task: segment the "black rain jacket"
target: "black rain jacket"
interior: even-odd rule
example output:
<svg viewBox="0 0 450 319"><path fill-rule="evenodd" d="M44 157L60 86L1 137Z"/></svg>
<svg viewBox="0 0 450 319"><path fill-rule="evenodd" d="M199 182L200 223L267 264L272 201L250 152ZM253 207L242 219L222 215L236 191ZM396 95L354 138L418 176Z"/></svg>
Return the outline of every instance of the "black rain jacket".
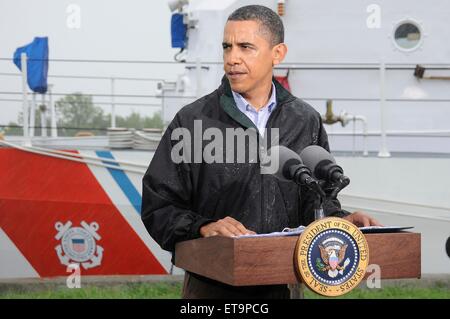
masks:
<svg viewBox="0 0 450 319"><path fill-rule="evenodd" d="M226 137L225 128L256 128L249 118L239 111L234 101L228 80L225 76L219 88L209 94L182 108L176 115L165 132L143 179L142 204L142 220L150 235L163 249L174 252L176 243L200 237L199 228L205 224L230 216L239 221L247 228L258 233L280 231L286 227L295 227L308 224L314 220L314 193L289 181L281 181L272 175L260 174L260 162L232 163L174 163L171 159L172 147L180 141L171 139L172 131L177 128L187 128L194 137L194 120L201 120L203 131L208 128L219 128ZM321 146L329 151L328 139L319 113L306 103L292 95L273 78L276 90L277 105L269 117L266 128L279 128L279 143L299 153L306 147L313 144ZM339 201L330 199L324 202L325 215L342 217L349 214L341 209ZM209 142L204 140L202 148ZM270 141L270 134L266 134Z"/></svg>

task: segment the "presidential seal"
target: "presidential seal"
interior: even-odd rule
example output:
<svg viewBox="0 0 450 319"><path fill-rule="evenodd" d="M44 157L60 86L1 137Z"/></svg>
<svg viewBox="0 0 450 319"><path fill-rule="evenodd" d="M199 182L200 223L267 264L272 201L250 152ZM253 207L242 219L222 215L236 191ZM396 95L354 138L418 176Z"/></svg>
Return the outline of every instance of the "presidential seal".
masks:
<svg viewBox="0 0 450 319"><path fill-rule="evenodd" d="M303 282L311 289L317 293L326 296L337 296L342 295L350 291L358 285L364 277L369 260L369 251L366 239L359 229L355 225L350 222L340 218L332 217L318 220L309 225L302 234L297 242L295 253L296 268L301 277Z"/></svg>
<svg viewBox="0 0 450 319"><path fill-rule="evenodd" d="M88 225L85 221L80 222L82 227L71 227L73 222L69 221L64 224L60 222L55 223L55 228L58 232L55 237L56 240L61 240L60 244L55 247L56 252L61 264L66 265L73 263L79 263L86 269L92 268L100 265L103 257L103 248L96 243L96 240L100 240L101 238L97 232L99 228L98 224L94 222Z"/></svg>

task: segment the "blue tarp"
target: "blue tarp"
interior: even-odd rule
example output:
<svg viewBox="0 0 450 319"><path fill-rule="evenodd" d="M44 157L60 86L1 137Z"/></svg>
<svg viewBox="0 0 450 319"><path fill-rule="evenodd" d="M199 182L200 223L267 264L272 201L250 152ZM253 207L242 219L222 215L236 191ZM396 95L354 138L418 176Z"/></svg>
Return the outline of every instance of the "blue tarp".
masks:
<svg viewBox="0 0 450 319"><path fill-rule="evenodd" d="M31 90L38 93L46 93L47 89L48 58L49 53L48 46L48 37L35 37L31 43L22 47L17 48L14 54L13 60L15 65L21 70L21 53L24 52L27 54L27 81Z"/></svg>
<svg viewBox="0 0 450 319"><path fill-rule="evenodd" d="M186 36L187 28L186 24L183 23L183 14L177 13L176 13L172 15L171 22L171 33L172 47L175 48L185 48L186 44Z"/></svg>

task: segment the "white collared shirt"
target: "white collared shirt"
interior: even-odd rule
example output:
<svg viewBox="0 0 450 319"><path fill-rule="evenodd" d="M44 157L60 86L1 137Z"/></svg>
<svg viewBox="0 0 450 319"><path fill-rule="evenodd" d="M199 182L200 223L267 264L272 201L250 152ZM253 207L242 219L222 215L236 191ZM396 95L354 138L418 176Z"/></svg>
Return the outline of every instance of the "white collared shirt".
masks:
<svg viewBox="0 0 450 319"><path fill-rule="evenodd" d="M254 123L262 137L264 134L266 125L270 115L277 105L276 100L276 91L274 83L272 83L272 91L271 96L265 106L256 111L256 109L248 103L242 95L236 92L232 91L233 97L237 107L244 114Z"/></svg>

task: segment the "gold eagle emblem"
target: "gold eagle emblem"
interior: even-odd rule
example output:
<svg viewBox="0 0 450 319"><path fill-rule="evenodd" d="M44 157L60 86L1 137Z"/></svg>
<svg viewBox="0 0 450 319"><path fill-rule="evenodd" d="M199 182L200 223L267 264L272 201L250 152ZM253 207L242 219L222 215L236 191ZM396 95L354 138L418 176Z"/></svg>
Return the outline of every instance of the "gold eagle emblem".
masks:
<svg viewBox="0 0 450 319"><path fill-rule="evenodd" d="M325 240L319 245L321 260L317 257L316 265L319 270L325 272L326 270L331 278L335 278L338 274L342 275L344 270L350 262L349 258L345 259L346 251L348 245L338 238L332 237ZM344 262L343 266L341 264Z"/></svg>

